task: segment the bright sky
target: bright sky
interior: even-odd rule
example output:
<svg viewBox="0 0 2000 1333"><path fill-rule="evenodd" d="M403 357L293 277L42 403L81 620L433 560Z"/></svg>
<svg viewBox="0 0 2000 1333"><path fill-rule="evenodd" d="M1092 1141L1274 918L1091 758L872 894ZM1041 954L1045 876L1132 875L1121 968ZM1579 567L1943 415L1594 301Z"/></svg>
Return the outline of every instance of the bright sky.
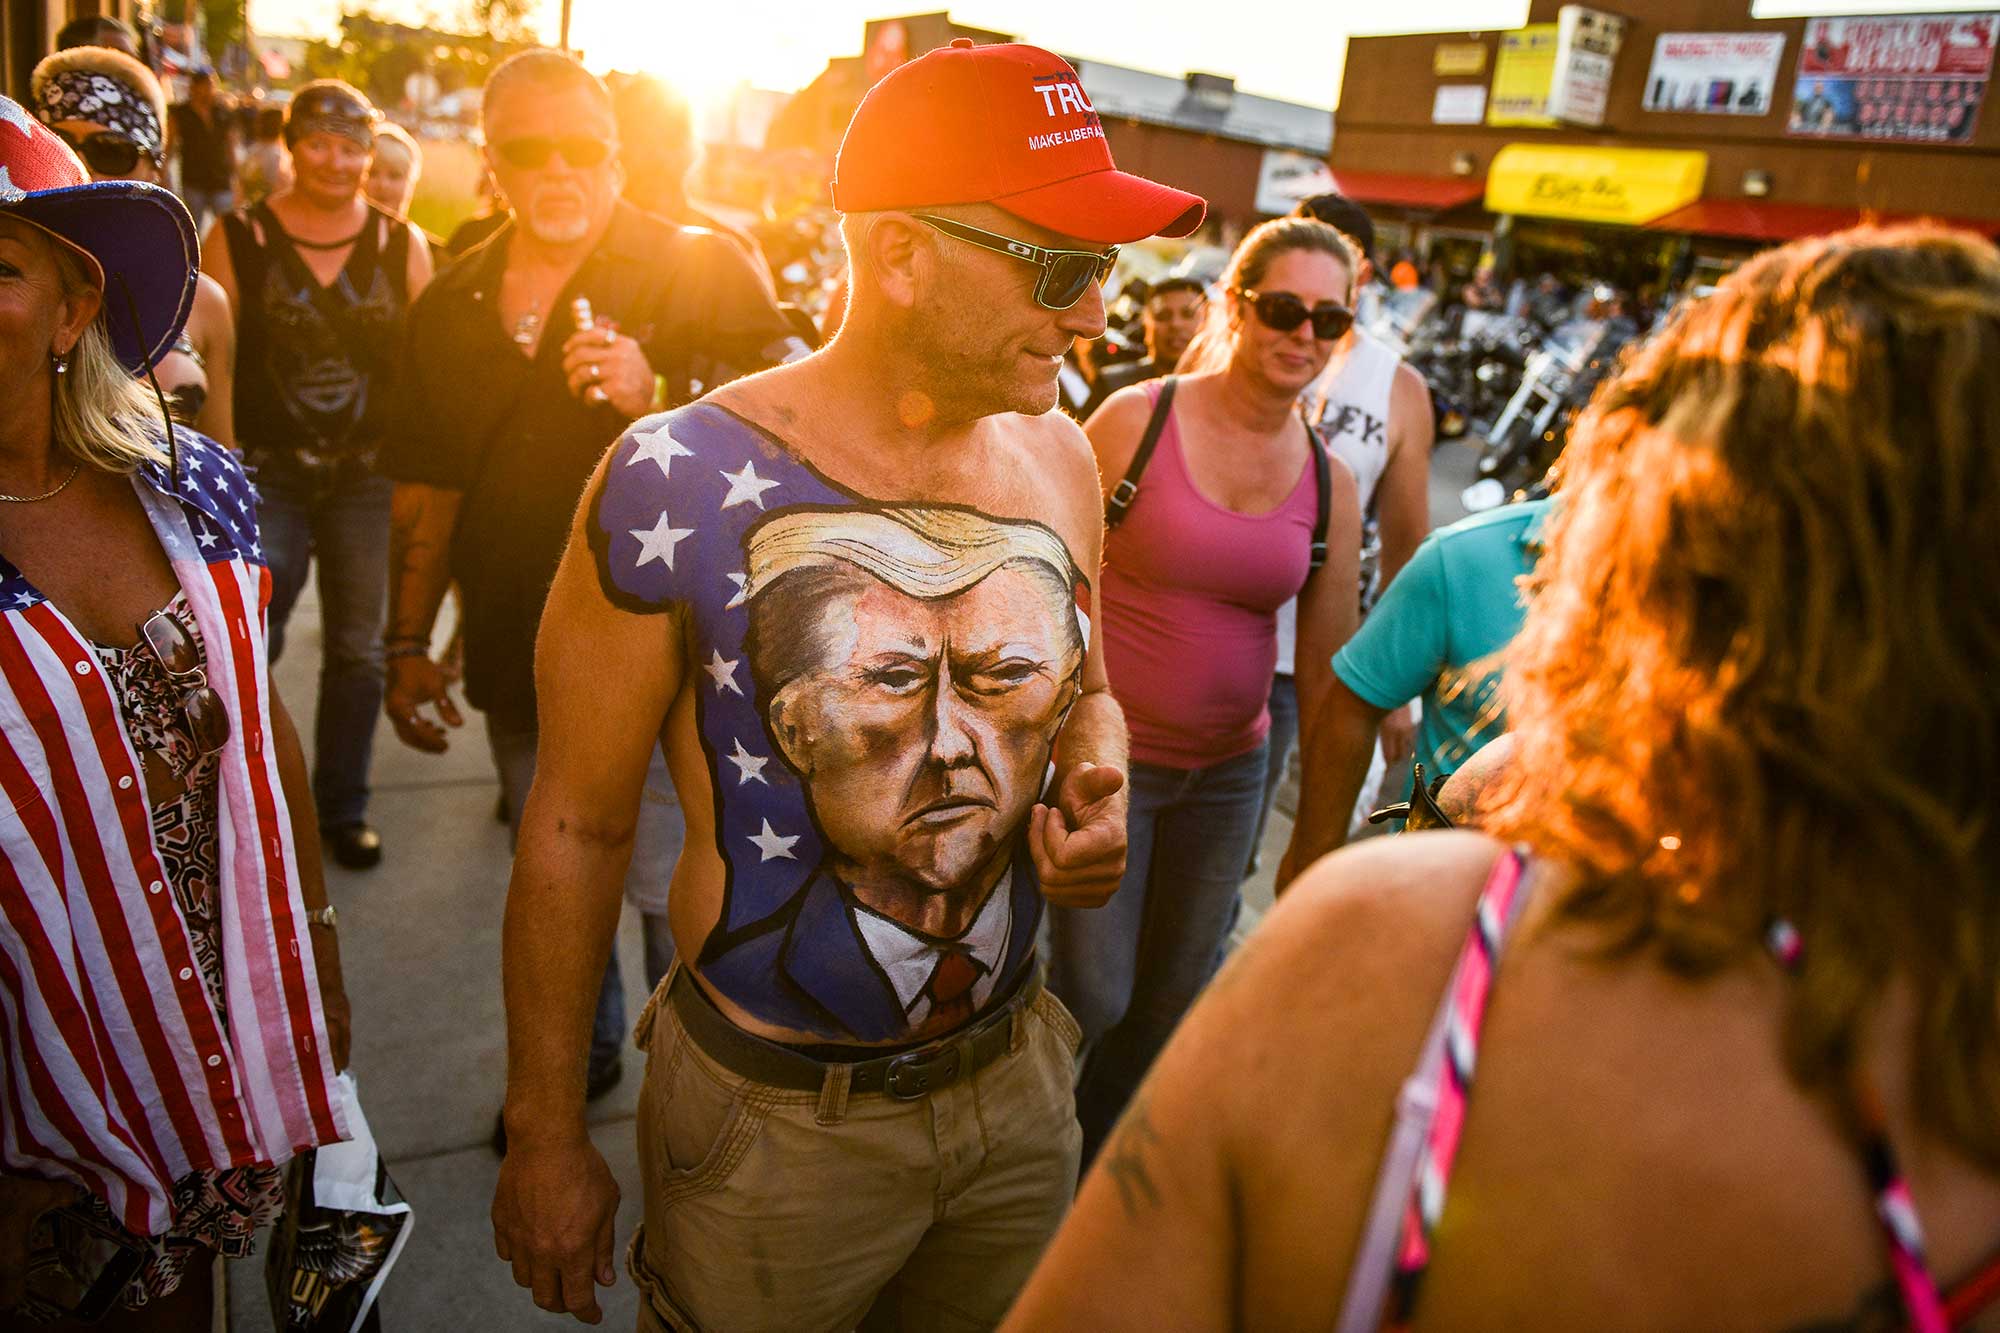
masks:
<svg viewBox="0 0 2000 1333"><path fill-rule="evenodd" d="M1325 107L1335 103L1347 35L1387 31L1457 31L1513 27L1524 21L1528 0L1406 0L1379 7L1346 0L1151 0L1142 6L1087 0L916 0L904 7L888 0L572 0L572 39L594 68L647 69L679 84L693 100L706 100L743 82L785 92L807 84L832 56L858 54L865 19L946 8L962 23L1005 31L1070 55L1178 75L1193 69L1234 76L1243 90ZM1758 17L1840 12L1913 13L1992 8L1989 0L1754 0ZM252 24L262 32L324 36L336 26L343 0L249 0ZM459 9L453 0L347 0L350 6L413 22L451 18ZM540 31L554 41L561 0L541 0Z"/></svg>
<svg viewBox="0 0 2000 1333"><path fill-rule="evenodd" d="M572 39L594 68L644 68L681 83L692 97L744 82L787 92L812 80L831 56L859 54L864 20L946 8L961 23L1005 31L1070 55L1178 75L1192 68L1234 76L1244 90L1327 107L1335 101L1347 34L1382 30L1353 15L1362 6L1339 0L1151 0L1143 6L1069 0L718 0L572 0ZM1394 8L1397 30L1515 27L1526 13L1527 0L1404 0ZM343 0L249 0L251 20L258 31L323 36L336 26ZM453 0L347 0L348 6L411 22L455 13ZM561 0L541 0L541 32L554 40Z"/></svg>

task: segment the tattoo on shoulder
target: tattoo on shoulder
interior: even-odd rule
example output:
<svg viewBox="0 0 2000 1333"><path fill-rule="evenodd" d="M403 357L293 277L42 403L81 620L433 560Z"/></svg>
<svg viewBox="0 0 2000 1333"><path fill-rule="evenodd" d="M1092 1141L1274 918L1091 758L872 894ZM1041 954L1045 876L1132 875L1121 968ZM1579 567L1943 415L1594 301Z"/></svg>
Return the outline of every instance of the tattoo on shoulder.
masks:
<svg viewBox="0 0 2000 1333"><path fill-rule="evenodd" d="M1143 1089L1134 1098L1108 1141L1103 1158L1104 1169L1117 1186L1127 1218L1136 1222L1144 1211L1159 1206L1160 1196L1149 1169L1146 1152L1158 1143L1159 1136L1150 1121L1148 1099Z"/></svg>

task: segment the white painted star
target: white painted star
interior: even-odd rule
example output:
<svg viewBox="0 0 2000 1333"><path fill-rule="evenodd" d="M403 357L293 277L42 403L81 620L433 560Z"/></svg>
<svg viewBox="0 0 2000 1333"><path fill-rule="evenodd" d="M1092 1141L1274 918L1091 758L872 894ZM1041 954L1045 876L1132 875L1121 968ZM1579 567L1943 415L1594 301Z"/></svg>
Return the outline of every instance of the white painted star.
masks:
<svg viewBox="0 0 2000 1333"><path fill-rule="evenodd" d="M10 101L0 101L0 122L17 125L23 134L32 137L32 129L34 122L27 110L20 104Z"/></svg>
<svg viewBox="0 0 2000 1333"><path fill-rule="evenodd" d="M33 594L24 591L14 594L12 600L16 608L21 608L30 605L36 600Z"/></svg>
<svg viewBox="0 0 2000 1333"><path fill-rule="evenodd" d="M189 469L191 473L197 473L202 470L203 464L200 453L190 449L187 459Z"/></svg>
<svg viewBox="0 0 2000 1333"><path fill-rule="evenodd" d="M693 452L675 440L666 426L662 425L655 430L635 435L634 440L636 448L627 462L627 467L643 461L651 461L658 466L664 478L670 478L670 468L673 457L691 457Z"/></svg>
<svg viewBox="0 0 2000 1333"><path fill-rule="evenodd" d="M796 859L790 849L799 839L799 835L785 836L777 835L766 818L762 823L761 834L747 837L761 850L760 863L774 859Z"/></svg>
<svg viewBox="0 0 2000 1333"><path fill-rule="evenodd" d="M212 548L218 540L217 535L205 528L197 535L199 544L205 549Z"/></svg>
<svg viewBox="0 0 2000 1333"><path fill-rule="evenodd" d="M740 660L723 660L718 650L712 650L712 662L703 668L714 679L718 692L726 689L741 697L743 692L734 680L733 673Z"/></svg>
<svg viewBox="0 0 2000 1333"><path fill-rule="evenodd" d="M764 507L761 496L764 491L779 485L778 481L759 479L754 470L754 460L748 460L740 473L732 474L722 470L720 474L730 483L729 490L720 507L726 509L742 503L754 503L761 511Z"/></svg>
<svg viewBox="0 0 2000 1333"><path fill-rule="evenodd" d="M657 559L671 571L674 567L674 553L677 543L692 534L694 529L679 529L671 526L667 515L663 510L652 530L638 529L630 530L631 535L641 541L641 549L635 561L635 568Z"/></svg>
<svg viewBox="0 0 2000 1333"><path fill-rule="evenodd" d="M252 543L250 549L250 555L253 560L261 561L265 558L260 544Z"/></svg>
<svg viewBox="0 0 2000 1333"><path fill-rule="evenodd" d="M724 757L739 768L739 786L752 780L769 785L767 779L763 777L761 770L769 761L767 757L752 756L745 748L741 740L736 739L734 753Z"/></svg>
<svg viewBox="0 0 2000 1333"><path fill-rule="evenodd" d="M724 609L733 609L744 604L747 596L747 573L731 573L725 576L736 586L736 592L725 605Z"/></svg>

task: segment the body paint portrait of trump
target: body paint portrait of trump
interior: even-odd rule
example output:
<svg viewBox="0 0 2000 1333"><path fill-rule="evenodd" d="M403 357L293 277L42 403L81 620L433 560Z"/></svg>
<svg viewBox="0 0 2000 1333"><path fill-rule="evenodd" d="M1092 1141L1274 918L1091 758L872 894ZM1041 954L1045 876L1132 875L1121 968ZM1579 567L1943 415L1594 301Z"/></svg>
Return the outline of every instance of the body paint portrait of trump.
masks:
<svg viewBox="0 0 2000 1333"><path fill-rule="evenodd" d="M877 966L896 986L915 1025L932 1030L963 1019L959 1008L978 1002L1005 964L1013 854L1030 811L1042 793L1057 735L1080 692L1088 622L1079 606L1086 584L1060 539L1046 527L949 507L843 508L774 511L747 534L747 656L758 709L776 752L799 779L824 850L814 881L833 880ZM945 1011L922 995L941 941L962 953L982 981Z"/></svg>

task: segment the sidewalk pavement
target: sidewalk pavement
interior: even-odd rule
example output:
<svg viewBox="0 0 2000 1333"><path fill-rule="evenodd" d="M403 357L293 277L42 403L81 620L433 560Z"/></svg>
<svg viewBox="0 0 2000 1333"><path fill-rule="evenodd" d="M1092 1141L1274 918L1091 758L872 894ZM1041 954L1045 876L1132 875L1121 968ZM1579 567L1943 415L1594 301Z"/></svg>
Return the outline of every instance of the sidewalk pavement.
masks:
<svg viewBox="0 0 2000 1333"><path fill-rule="evenodd" d="M505 1085L505 1034L500 972L501 921L511 858L506 827L494 818L499 789L478 717L467 708L468 721L444 756L424 755L401 746L387 722L378 719L371 814L386 847L380 867L356 874L327 863L328 894L340 913L339 935L353 1016L352 1063L366 1114L398 1188L413 1205L413 1230L381 1297L386 1331L553 1329L556 1318L538 1310L494 1254L489 1213L500 1162L488 1144ZM607 1329L632 1329L637 1319L637 1294L623 1270L624 1247L640 1219L640 1181L633 1124L644 1059L629 1050L622 1084L588 1109L592 1136L623 1191L616 1231L619 1282L598 1294ZM310 746L321 639L317 594L310 585L294 615L274 679ZM265 1333L273 1327L260 1254L228 1266L230 1333ZM1290 834L1293 790L1282 791L1260 854L1260 873L1247 884L1239 935L1252 928L1272 902L1272 877ZM1471 451L1441 445L1432 485L1434 520L1447 523L1461 514L1455 496L1471 472ZM630 1019L644 1004L642 944L636 914L627 909L618 940Z"/></svg>

